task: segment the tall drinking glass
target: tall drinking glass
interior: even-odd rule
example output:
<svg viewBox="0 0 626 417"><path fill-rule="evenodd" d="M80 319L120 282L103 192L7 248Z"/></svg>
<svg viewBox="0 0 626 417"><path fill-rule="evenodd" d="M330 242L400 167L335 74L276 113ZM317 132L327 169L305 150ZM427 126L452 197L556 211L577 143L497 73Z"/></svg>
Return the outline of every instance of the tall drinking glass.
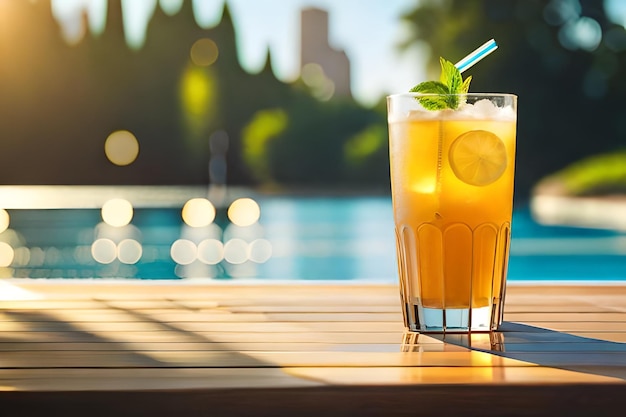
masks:
<svg viewBox="0 0 626 417"><path fill-rule="evenodd" d="M467 332L496 330L502 321L510 240L513 195L517 108L517 97L509 94L469 94L455 96L459 104L458 109L428 110L421 106L430 98L441 99L436 95L405 93L387 97L390 150L391 182L401 299L405 325L410 332Z"/></svg>

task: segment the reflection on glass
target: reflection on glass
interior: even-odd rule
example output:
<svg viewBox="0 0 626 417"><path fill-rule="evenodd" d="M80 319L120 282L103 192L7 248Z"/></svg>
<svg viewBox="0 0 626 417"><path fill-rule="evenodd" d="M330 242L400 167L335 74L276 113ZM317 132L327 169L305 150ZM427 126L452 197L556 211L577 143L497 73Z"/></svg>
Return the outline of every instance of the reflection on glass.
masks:
<svg viewBox="0 0 626 417"><path fill-rule="evenodd" d="M409 332L404 332L401 347L401 352L418 352L424 350L424 344L431 342L431 344L433 339L448 344L473 349L486 351L505 352L504 334L500 332L468 333L462 333L456 334L452 333L444 334L424 334Z"/></svg>

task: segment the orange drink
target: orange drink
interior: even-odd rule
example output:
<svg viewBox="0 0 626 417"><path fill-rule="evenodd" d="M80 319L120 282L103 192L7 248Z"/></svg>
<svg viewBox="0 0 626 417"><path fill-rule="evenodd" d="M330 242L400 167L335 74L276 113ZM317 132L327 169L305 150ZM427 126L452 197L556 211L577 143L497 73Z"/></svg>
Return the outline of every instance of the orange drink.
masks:
<svg viewBox="0 0 626 417"><path fill-rule="evenodd" d="M388 104L391 181L401 295L405 324L408 330L423 332L450 332L489 331L497 329L502 320L512 214L516 131L516 96L503 94L460 94L458 109L428 110L422 108L419 98L429 95L408 93L389 96Z"/></svg>

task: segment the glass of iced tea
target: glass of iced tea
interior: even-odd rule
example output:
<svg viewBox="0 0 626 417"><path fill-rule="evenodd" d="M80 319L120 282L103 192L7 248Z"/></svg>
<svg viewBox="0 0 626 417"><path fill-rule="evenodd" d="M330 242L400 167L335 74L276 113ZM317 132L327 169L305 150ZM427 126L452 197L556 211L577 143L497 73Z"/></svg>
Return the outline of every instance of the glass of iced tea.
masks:
<svg viewBox="0 0 626 417"><path fill-rule="evenodd" d="M388 96L388 110L391 181L401 299L406 329L415 332L467 332L496 330L502 321L511 230L516 137L517 97L510 94L462 94L453 98L460 104L454 109L431 110L424 108L430 94L407 93ZM442 95L432 95L434 99L440 99Z"/></svg>

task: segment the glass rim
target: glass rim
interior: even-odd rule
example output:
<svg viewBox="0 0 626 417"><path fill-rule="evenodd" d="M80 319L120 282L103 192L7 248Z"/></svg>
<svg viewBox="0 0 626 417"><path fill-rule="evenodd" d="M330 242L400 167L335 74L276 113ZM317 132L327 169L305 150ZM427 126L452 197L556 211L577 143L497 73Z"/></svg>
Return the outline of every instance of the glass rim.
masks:
<svg viewBox="0 0 626 417"><path fill-rule="evenodd" d="M445 94L433 93L406 92L404 93L397 93L388 95L387 98L402 97L439 97L443 96L472 97L505 97L517 99L518 97L517 95L510 93L475 93L471 92L465 93Z"/></svg>

